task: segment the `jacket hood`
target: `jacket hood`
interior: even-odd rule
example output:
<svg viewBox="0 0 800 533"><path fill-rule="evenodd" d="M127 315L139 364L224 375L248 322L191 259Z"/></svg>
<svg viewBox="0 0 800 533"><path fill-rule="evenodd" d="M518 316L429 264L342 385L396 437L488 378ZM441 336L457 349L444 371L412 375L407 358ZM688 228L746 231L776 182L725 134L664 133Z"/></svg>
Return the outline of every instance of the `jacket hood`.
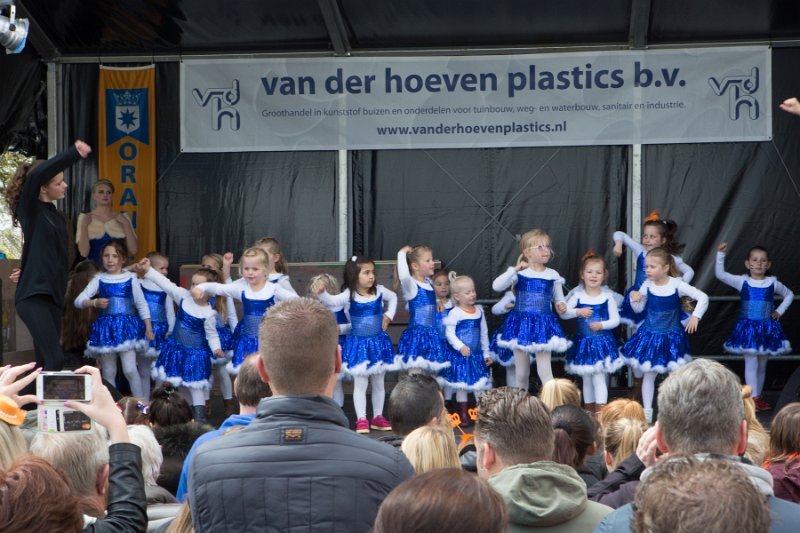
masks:
<svg viewBox="0 0 800 533"><path fill-rule="evenodd" d="M546 527L558 525L573 519L582 513L587 505L587 490L585 484L573 468L550 461L540 461L534 463L511 466L489 478L489 482L502 497L507 505L510 523L530 527Z"/></svg>
<svg viewBox="0 0 800 533"><path fill-rule="evenodd" d="M705 453L700 453L693 456L695 459L702 460L709 458L717 459L722 458L728 459L740 465L748 476L750 480L761 494L768 497L774 496L773 483L773 478L769 471L763 468L754 465L747 460L737 456L729 455ZM643 481L651 474L654 467L649 467L642 472L639 480Z"/></svg>

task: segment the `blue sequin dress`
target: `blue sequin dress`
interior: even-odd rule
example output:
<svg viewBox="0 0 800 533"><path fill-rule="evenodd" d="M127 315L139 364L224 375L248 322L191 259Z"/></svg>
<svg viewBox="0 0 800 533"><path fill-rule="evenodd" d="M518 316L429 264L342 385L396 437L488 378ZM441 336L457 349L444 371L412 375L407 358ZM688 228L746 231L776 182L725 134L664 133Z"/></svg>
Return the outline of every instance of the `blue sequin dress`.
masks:
<svg viewBox="0 0 800 533"><path fill-rule="evenodd" d="M451 302L449 300L448 303L442 311L438 311L438 304L436 309L435 318L436 330L439 337L439 340L442 345L442 349L444 353L448 353L449 344L446 338L446 328L444 324L444 320L447 316L449 312L453 307Z"/></svg>
<svg viewBox="0 0 800 533"><path fill-rule="evenodd" d="M97 297L108 299L108 305L105 309L101 309L99 314L92 326L85 353L86 357L96 357L106 354L118 353L133 350L144 352L148 346L148 342L145 337L145 329L144 324L134 310L132 279L128 278L125 282L111 283L100 280Z"/></svg>
<svg viewBox="0 0 800 533"><path fill-rule="evenodd" d="M408 302L410 315L409 324L400 337L398 344L398 353L402 359L402 367L407 368L417 368L432 371L438 371L446 367L450 364L436 328L436 298L434 290L417 285L417 294L412 300Z"/></svg>
<svg viewBox="0 0 800 533"><path fill-rule="evenodd" d="M582 303L578 297L575 308L589 308L594 312L590 318L577 317L577 334L572 346L566 355L565 371L569 373L584 376L600 373L612 373L625 365L625 359L621 356L617 340L611 330L605 330L593 331L589 326L591 322L609 321L609 314L608 305L617 305L610 300L597 304Z"/></svg>
<svg viewBox="0 0 800 533"><path fill-rule="evenodd" d="M482 311L479 311L478 316L474 318L460 319L455 326L455 333L459 340L469 347L471 352L469 356L465 356L448 343L451 366L440 373L440 383L455 390L464 390L472 392L484 390L491 388L492 382L489 369L484 362L483 350L481 346L481 323L483 319Z"/></svg>
<svg viewBox="0 0 800 533"><path fill-rule="evenodd" d="M166 342L166 336L169 331L169 325L167 317L166 306L167 294L159 290L149 290L142 286L142 292L150 310L151 327L155 338L149 342L149 346L144 354L148 357L153 358L157 357Z"/></svg>
<svg viewBox="0 0 800 533"><path fill-rule="evenodd" d="M754 355L776 355L791 352L791 345L787 338L779 321L773 319L771 315L774 309L774 284L764 287L753 287L744 280L741 289L741 305L740 316L733 330L724 345L726 351L732 353Z"/></svg>
<svg viewBox="0 0 800 533"><path fill-rule="evenodd" d="M639 314L631 307L630 300L630 293L639 290L646 279L645 266L645 258L646 252L641 252L637 258L636 265L636 274L634 284L626 290L623 302L619 308L620 322L636 327L640 326L644 319L646 310Z"/></svg>
<svg viewBox="0 0 800 533"><path fill-rule="evenodd" d="M347 314L344 308L341 308L333 313L338 326L346 325L350 324ZM338 338L338 343L342 348L347 337L346 334L340 334Z"/></svg>
<svg viewBox="0 0 800 533"><path fill-rule="evenodd" d="M517 272L516 295L516 302L514 307L509 313L504 323L497 343L499 347L512 350L519 349L530 353L543 352L566 352L572 344L566 337L559 323L557 316L552 312L551 303L555 280L536 277L529 277Z"/></svg>
<svg viewBox="0 0 800 533"><path fill-rule="evenodd" d="M622 349L623 356L633 367L645 372L667 373L690 361L688 337L680 322L681 314L681 300L677 291L667 296L657 296L648 290L644 321L637 331L625 344Z"/></svg>
<svg viewBox="0 0 800 533"><path fill-rule="evenodd" d="M249 354L258 352L259 342L258 337L260 324L267 310L275 304L275 296L265 300L247 298L242 290L241 299L243 314L242 318L238 323L233 334L234 347L232 360L228 365L229 372L234 375L238 374L239 368Z"/></svg>
<svg viewBox="0 0 800 533"><path fill-rule="evenodd" d="M353 376L364 376L400 369L396 362L391 340L388 334L382 330L382 321L384 316L382 295L380 293L376 299L363 303L352 299L349 310L352 331L346 337L342 351L343 371Z"/></svg>
<svg viewBox="0 0 800 533"><path fill-rule="evenodd" d="M208 388L212 365L210 360L213 356L206 337L204 327L205 319L191 315L184 310L181 301L179 305L173 332L166 342L153 367L152 374L155 380L168 381L174 385L192 388Z"/></svg>

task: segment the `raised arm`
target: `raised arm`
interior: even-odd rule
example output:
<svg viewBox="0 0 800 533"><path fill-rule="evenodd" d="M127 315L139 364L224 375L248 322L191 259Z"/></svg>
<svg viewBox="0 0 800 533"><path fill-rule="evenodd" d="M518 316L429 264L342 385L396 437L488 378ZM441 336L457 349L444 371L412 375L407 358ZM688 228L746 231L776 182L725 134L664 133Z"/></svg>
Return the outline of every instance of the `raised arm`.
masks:
<svg viewBox="0 0 800 533"><path fill-rule="evenodd" d="M241 294L244 289L244 285L238 282L226 283L226 284L211 282L205 282L197 285L196 288L205 293L212 296L227 296L241 301Z"/></svg>
<svg viewBox="0 0 800 533"><path fill-rule="evenodd" d="M717 279L740 292L744 281L744 276L733 275L725 271L725 251L718 251L716 255L715 266L715 275Z"/></svg>
<svg viewBox="0 0 800 533"><path fill-rule="evenodd" d="M165 299L165 308L168 326L168 332L170 333L173 331L176 317L175 312L175 306L173 298L171 296L167 295Z"/></svg>
<svg viewBox="0 0 800 533"><path fill-rule="evenodd" d="M87 157L92 149L82 141L76 141L73 145L63 152L44 162L28 172L19 201L17 208L17 216L24 226L27 222L27 218L39 197L41 187L47 184L54 177L81 159Z"/></svg>
<svg viewBox="0 0 800 533"><path fill-rule="evenodd" d="M397 267L398 277L403 293L405 299L409 301L415 297L417 293L417 286L416 282L412 277L408 267L407 256L408 251L412 251L410 246L405 246L397 252Z"/></svg>
<svg viewBox="0 0 800 533"><path fill-rule="evenodd" d="M79 253L82 257L87 257L90 251L90 245L88 233L88 227L91 221L91 214L87 213L81 213L78 217L77 221L76 240Z"/></svg>
<svg viewBox="0 0 800 533"><path fill-rule="evenodd" d="M346 289L340 293L336 295L332 295L324 291L318 294L320 301L329 308L334 307L339 307L346 306L350 301L350 289Z"/></svg>
<svg viewBox="0 0 800 533"><path fill-rule="evenodd" d="M496 292L502 292L514 285L516 281L516 277L517 271L514 267L509 267L506 271L495 279L492 284L492 289Z"/></svg>
<svg viewBox="0 0 800 533"><path fill-rule="evenodd" d="M629 248L635 256L637 256L644 251L644 247L638 242L634 240L623 231L615 231L612 237L615 243L614 254L616 256L621 256L622 252L621 246L623 245Z"/></svg>

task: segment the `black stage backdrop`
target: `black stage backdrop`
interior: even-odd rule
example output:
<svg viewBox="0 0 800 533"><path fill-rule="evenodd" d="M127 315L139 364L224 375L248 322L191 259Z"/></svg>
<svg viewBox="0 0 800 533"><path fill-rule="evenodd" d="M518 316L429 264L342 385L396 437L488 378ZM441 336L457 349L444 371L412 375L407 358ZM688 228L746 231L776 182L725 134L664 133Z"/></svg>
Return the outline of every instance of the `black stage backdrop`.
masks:
<svg viewBox="0 0 800 533"><path fill-rule="evenodd" d="M350 194L352 251L380 259L392 259L403 244L428 244L447 268L474 276L481 299L501 296L491 291L491 280L514 262L518 254L517 235L538 226L550 232L556 254L551 264L572 287L577 281L580 257L591 247L609 259L610 285L621 292L627 287L623 261L614 260L610 252L612 231L628 228L630 147L587 147L376 151L353 151L350 161ZM335 152L184 154L179 151L178 63L157 64L157 110L159 247L171 257L173 276L179 264L196 262L204 252L232 250L237 253L259 236L273 235L280 240L291 261L330 261L337 257L336 158ZM757 242L770 248L774 274L793 290L800 291L800 253L794 244L800 179L800 119L777 110L777 103L800 92L800 49L773 50L773 141L760 143L645 146L643 152L643 213L657 208L680 224L680 240L688 244L683 257L697 272L694 284L712 295L736 295L712 277L715 246L721 239L730 242L728 269L742 274L744 253ZM81 137L96 144L98 65L64 64L63 95L67 114L63 130L66 140ZM717 354L737 314L738 303L713 304L692 341L695 354ZM96 178L96 165L91 161L76 166L68 177L74 191L64 207L72 217L89 208L87 191ZM795 348L800 347L800 307L797 303L783 321Z"/></svg>

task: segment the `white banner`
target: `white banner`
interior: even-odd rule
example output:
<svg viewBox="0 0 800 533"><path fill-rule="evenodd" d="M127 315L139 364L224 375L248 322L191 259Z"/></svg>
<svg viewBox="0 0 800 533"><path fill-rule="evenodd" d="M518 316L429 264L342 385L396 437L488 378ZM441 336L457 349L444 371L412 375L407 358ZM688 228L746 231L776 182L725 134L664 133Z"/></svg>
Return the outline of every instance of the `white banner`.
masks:
<svg viewBox="0 0 800 533"><path fill-rule="evenodd" d="M590 145L762 141L771 139L771 58L768 46L693 49L483 56L218 60L187 60L181 63L181 148L192 152L321 150Z"/></svg>

